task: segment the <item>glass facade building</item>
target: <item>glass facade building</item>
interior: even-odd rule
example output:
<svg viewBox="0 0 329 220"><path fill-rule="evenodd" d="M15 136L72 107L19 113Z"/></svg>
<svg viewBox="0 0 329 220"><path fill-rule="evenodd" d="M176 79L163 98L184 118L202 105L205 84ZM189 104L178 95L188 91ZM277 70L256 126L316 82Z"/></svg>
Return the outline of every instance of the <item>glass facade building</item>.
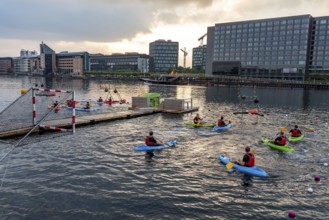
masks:
<svg viewBox="0 0 329 220"><path fill-rule="evenodd" d="M50 74L54 74L56 71L56 56L55 51L54 51L48 46L42 42L40 45L40 58L41 68L44 74L46 75Z"/></svg>
<svg viewBox="0 0 329 220"><path fill-rule="evenodd" d="M163 40L158 40L149 44L149 55L153 58L154 62L154 71L157 72L167 72L172 68L174 69L178 67L179 44L178 42L173 42L170 40L167 41Z"/></svg>
<svg viewBox="0 0 329 220"><path fill-rule="evenodd" d="M149 55L136 53L125 53L127 54L123 54L101 55L94 55L90 56L90 70L93 71L109 71L126 70L139 71L145 73L149 72L152 70L153 64L153 60Z"/></svg>
<svg viewBox="0 0 329 220"><path fill-rule="evenodd" d="M193 69L201 70L205 70L206 62L206 50L207 46L205 45L201 46L198 47L194 48L193 49L192 66Z"/></svg>
<svg viewBox="0 0 329 220"><path fill-rule="evenodd" d="M324 17L314 18L310 15L295 16L256 20L216 24L214 27L208 27L206 75L211 75L235 75L253 77L269 78L292 79L302 79L317 68L323 70L328 67L329 60L326 56L326 51L329 47L328 17ZM233 66L238 62L242 63L238 72L221 71L216 66L224 63L227 67L231 61Z"/></svg>
<svg viewBox="0 0 329 220"><path fill-rule="evenodd" d="M328 74L329 74L329 16L325 16L327 17L315 17L313 21L312 32L311 44L310 49L310 63L309 69L310 75L313 75L318 73L323 74L323 73Z"/></svg>

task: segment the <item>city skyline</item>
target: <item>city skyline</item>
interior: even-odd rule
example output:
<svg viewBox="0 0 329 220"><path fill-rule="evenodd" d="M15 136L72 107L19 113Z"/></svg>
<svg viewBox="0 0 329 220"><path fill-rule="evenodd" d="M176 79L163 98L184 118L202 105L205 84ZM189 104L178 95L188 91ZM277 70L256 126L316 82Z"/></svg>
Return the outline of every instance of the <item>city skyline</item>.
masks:
<svg viewBox="0 0 329 220"><path fill-rule="evenodd" d="M186 66L191 67L192 63L192 48L199 46L198 38L207 32L207 27L219 23L287 16L309 14L316 16L327 16L326 10L329 6L329 1L323 0L314 0L310 1L304 0L277 1L271 0L219 0L215 1L209 0L159 0L155 2L147 0L135 0L129 1L123 0L97 0L90 2L86 0L73 0L69 2L61 0L51 1L31 0L27 1L19 0L2 0L0 4L0 24L1 28L0 37L0 57L19 56L20 49L33 50L38 50L38 44L43 41L51 46L57 53L63 51L87 51L91 53L101 53L106 54L132 52L148 53L149 43L159 39L171 40L179 42L180 49L186 47L188 53ZM179 65L183 67L183 53L179 51ZM206 37L203 43L206 44Z"/></svg>

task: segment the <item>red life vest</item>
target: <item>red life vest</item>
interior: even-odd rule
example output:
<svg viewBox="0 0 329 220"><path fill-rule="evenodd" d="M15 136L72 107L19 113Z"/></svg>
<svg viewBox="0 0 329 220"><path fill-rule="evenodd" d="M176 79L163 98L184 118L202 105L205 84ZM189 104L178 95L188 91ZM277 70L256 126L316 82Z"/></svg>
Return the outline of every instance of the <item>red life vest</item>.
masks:
<svg viewBox="0 0 329 220"><path fill-rule="evenodd" d="M223 121L222 120L218 120L217 125L220 126L224 126Z"/></svg>
<svg viewBox="0 0 329 220"><path fill-rule="evenodd" d="M245 166L249 167L253 167L255 163L255 158L252 154L248 153L246 153L246 156L250 157L249 158L248 162L245 163Z"/></svg>
<svg viewBox="0 0 329 220"><path fill-rule="evenodd" d="M299 137L298 129L293 129L292 132L292 137Z"/></svg>
<svg viewBox="0 0 329 220"><path fill-rule="evenodd" d="M154 144L152 143L151 143L149 139L150 137L151 136L146 136L145 143L147 146L151 146Z"/></svg>
<svg viewBox="0 0 329 220"><path fill-rule="evenodd" d="M283 146L286 145L286 137L285 136L281 136L281 142L280 140L279 145Z"/></svg>

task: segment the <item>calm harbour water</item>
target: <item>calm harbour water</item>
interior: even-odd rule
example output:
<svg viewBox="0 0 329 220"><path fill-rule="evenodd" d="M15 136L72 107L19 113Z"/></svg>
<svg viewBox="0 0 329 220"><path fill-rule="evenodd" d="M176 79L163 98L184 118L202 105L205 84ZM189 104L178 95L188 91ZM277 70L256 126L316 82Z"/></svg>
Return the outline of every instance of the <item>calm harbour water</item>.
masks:
<svg viewBox="0 0 329 220"><path fill-rule="evenodd" d="M222 115L233 122L234 126L231 130L224 132L213 132L207 128L194 128L183 126L184 122L192 120L195 113L180 115L160 114L99 124L93 126L77 128L76 134L29 144L15 149L0 165L0 177L3 181L0 190L0 219L288 219L288 210L296 210L297 219L328 219L329 190L328 175L329 167L325 167L323 163L329 163L329 91L296 89L260 88L169 86L145 85L140 81L117 81L51 79L22 77L8 77L0 76L0 111L20 96L21 87L28 88L36 84L43 84L50 88L77 91L77 99L96 100L99 96L106 97L104 86L119 90L120 96L131 102L131 97L146 92L160 92L162 97L193 98L194 105L200 107L199 112L206 122L214 122ZM241 173L228 173L224 165L220 164L216 154L220 152L234 159L242 158L245 146L252 146L256 151L256 164L269 173L270 177L265 179L259 178L246 179ZM295 123L304 131L312 129L316 132L306 132L306 138L300 143L292 144L297 151L292 154L281 153L271 150L259 142L262 136L273 138L281 127L291 128ZM155 137L164 141L171 139L177 140L177 147L157 152L151 161L145 159L145 153L133 152L133 147L143 143L149 130L154 130ZM243 100L238 95L252 96L257 95L261 112L266 113L264 117L248 115L233 115L243 108L252 109L256 107L251 97ZM0 143L2 157L12 146ZM322 178L320 182L313 181L316 174ZM310 187L314 190L313 194L306 191Z"/></svg>

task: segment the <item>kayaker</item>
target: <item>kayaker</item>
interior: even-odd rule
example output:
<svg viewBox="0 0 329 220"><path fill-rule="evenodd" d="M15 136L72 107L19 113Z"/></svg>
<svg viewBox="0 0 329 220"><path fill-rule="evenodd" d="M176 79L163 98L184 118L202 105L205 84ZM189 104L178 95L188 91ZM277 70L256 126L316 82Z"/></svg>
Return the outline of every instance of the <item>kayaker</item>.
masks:
<svg viewBox="0 0 329 220"><path fill-rule="evenodd" d="M302 132L299 130L297 125L295 125L294 129L292 129L288 132L292 134L290 135L293 137L298 137L302 135Z"/></svg>
<svg viewBox="0 0 329 220"><path fill-rule="evenodd" d="M110 97L109 100L109 104L111 107L112 103L112 97Z"/></svg>
<svg viewBox="0 0 329 220"><path fill-rule="evenodd" d="M83 108L86 109L90 109L91 107L90 103L88 102L87 102L85 107Z"/></svg>
<svg viewBox="0 0 329 220"><path fill-rule="evenodd" d="M156 140L153 136L153 131L150 131L148 136L146 136L145 143L148 146L158 146L162 144L161 142L157 141ZM152 158L154 155L153 151L146 151L146 153L145 157L148 158Z"/></svg>
<svg viewBox="0 0 329 220"><path fill-rule="evenodd" d="M221 126L222 127L227 125L224 120L224 118L222 115L221 118L218 120L217 125L217 126ZM231 122L232 121L229 121L229 125Z"/></svg>
<svg viewBox="0 0 329 220"><path fill-rule="evenodd" d="M194 124L201 124L202 120L202 118L200 118L199 113L197 113L194 119Z"/></svg>
<svg viewBox="0 0 329 220"><path fill-rule="evenodd" d="M243 165L241 166L252 167L255 165L255 159L254 155L250 153L250 147L246 147L245 150L246 153L245 154L241 163L241 161L238 161L238 164Z"/></svg>
<svg viewBox="0 0 329 220"><path fill-rule="evenodd" d="M161 142L157 141L156 140L153 135L153 131L150 131L148 136L147 136L145 140L145 144L148 146L158 146L162 144Z"/></svg>
<svg viewBox="0 0 329 220"><path fill-rule="evenodd" d="M278 137L274 140L274 144L282 146L286 145L287 138L284 136L284 132L280 132L280 136Z"/></svg>
<svg viewBox="0 0 329 220"><path fill-rule="evenodd" d="M57 100L53 103L53 107L55 107L59 104Z"/></svg>
<svg viewBox="0 0 329 220"><path fill-rule="evenodd" d="M98 100L98 102L103 102L103 100L101 96Z"/></svg>

